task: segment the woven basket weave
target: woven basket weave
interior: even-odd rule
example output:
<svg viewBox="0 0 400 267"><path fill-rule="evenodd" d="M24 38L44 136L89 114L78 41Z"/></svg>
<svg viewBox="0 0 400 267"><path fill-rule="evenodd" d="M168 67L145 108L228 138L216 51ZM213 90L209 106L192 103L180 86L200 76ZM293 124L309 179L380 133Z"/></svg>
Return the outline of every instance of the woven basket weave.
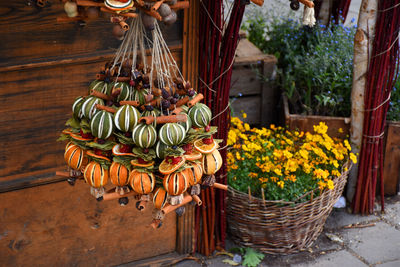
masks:
<svg viewBox="0 0 400 267"><path fill-rule="evenodd" d="M299 203L278 201L264 201L258 198L252 197L249 200L249 195L238 191L230 187L228 189L227 220L229 232L234 241L242 245L255 248L265 253L274 254L288 254L300 251L310 246L313 242L320 234L333 206L342 194L347 178L350 167L350 163L346 163L347 171L343 171L341 176L333 180L334 184L334 189L330 190L324 190L321 195L303 203ZM310 192L305 195L311 194L315 195L318 193Z"/></svg>

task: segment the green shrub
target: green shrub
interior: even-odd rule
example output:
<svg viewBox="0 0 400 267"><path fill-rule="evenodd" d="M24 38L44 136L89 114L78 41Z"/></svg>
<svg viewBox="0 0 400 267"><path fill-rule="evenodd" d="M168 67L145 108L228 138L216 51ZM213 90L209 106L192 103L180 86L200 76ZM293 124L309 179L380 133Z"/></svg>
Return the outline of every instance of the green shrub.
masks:
<svg viewBox="0 0 400 267"><path fill-rule="evenodd" d="M353 42L355 27L346 27L342 24L333 24L328 27L319 24L312 28L302 26L297 20L287 19L276 19L268 23L262 17L257 17L245 23L245 28L248 32L249 39L265 53L274 54L278 59L278 77L276 81L281 89L285 92L288 97L293 113L336 116L349 116L351 108L350 100L352 80Z"/></svg>

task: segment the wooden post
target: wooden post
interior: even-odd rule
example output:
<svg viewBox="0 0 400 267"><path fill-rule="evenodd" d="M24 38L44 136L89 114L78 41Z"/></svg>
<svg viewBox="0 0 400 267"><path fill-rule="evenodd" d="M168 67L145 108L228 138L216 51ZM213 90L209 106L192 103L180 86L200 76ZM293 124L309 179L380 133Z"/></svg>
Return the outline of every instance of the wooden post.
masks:
<svg viewBox="0 0 400 267"><path fill-rule="evenodd" d="M359 153L362 141L363 132L364 110L364 99L366 83L366 75L368 70L369 54L372 54L373 37L375 33L375 27L377 15L378 4L378 0L363 0L361 4L358 21L358 27L354 38L353 83L351 97L352 108L351 113L350 140L352 152L356 154ZM357 180L358 164L355 164L349 174L346 196L350 202L354 197Z"/></svg>

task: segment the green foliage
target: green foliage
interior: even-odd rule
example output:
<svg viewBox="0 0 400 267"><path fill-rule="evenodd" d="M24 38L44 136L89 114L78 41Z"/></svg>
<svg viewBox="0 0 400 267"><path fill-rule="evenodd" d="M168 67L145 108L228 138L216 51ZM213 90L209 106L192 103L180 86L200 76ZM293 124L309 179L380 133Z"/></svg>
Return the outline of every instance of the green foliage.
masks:
<svg viewBox="0 0 400 267"><path fill-rule="evenodd" d="M116 143L112 141L107 140L104 144L102 144L95 142L90 142L86 143L87 146L105 151L112 150L112 149Z"/></svg>
<svg viewBox="0 0 400 267"><path fill-rule="evenodd" d="M349 116L351 108L350 100L352 81L353 42L355 27L346 27L342 24L332 24L328 27L319 24L312 28L304 27L297 21L290 19L273 19L266 23L266 19L262 17L256 17L247 22L244 28L249 32L248 39L264 52L275 55L278 60L278 77L276 81L279 87L285 92L288 97L293 113L338 116Z"/></svg>
<svg viewBox="0 0 400 267"><path fill-rule="evenodd" d="M255 250L251 248L244 248L244 253L242 265L248 267L256 267L262 261L265 256L263 253L258 252Z"/></svg>

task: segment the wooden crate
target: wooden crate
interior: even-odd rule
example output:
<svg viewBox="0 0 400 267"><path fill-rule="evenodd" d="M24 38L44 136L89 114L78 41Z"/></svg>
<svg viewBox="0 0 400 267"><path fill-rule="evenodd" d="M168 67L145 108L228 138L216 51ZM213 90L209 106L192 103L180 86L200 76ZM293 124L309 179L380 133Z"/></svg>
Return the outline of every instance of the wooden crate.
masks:
<svg viewBox="0 0 400 267"><path fill-rule="evenodd" d="M274 74L277 59L273 56L264 54L255 46L241 35L241 39L238 46L232 73L232 83L230 93L231 110L233 111L233 115L242 118L241 112L247 113L247 118L242 120L250 124L260 126L260 125L267 126L272 123L278 122L276 117L279 98L279 91L267 80L271 79Z"/></svg>
<svg viewBox="0 0 400 267"><path fill-rule="evenodd" d="M386 137L384 153L384 166L383 173L384 189L385 195L395 195L399 192L400 182L400 122L387 122L387 130L385 136Z"/></svg>
<svg viewBox="0 0 400 267"><path fill-rule="evenodd" d="M284 95L282 95L283 103L283 109L285 124L289 129L294 130L300 130L306 132L313 132L313 125L317 125L321 122L325 122L328 127L328 135L332 137L345 138L349 138L350 130L350 118L344 117L319 116L311 115L305 115L291 114L289 110L288 98Z"/></svg>
<svg viewBox="0 0 400 267"><path fill-rule="evenodd" d="M77 96L87 94L89 84L106 61L111 59L120 43L111 34L113 25L106 19L90 21L83 28L74 22L56 24L56 17L65 16L61 1L47 1L52 5L37 9L33 1L7 1L0 6L3 15L0 19L2 41L0 45L0 94L2 102L0 110L0 135L2 142L0 148L0 251L1 265L9 266L34 265L63 265L110 266L176 251L186 253L192 251L193 208L188 206L186 215L177 219L175 214L169 214L162 228L155 230L150 227L152 219L151 208L143 213L137 212L132 198L128 206L120 207L116 201L98 202L89 194L89 187L81 182L72 188L62 178L55 176L55 171L66 168L63 156L65 143L56 141L66 121L72 115L71 106ZM183 55L195 54L196 42L188 39L196 37L198 1L193 1L190 10L180 11L178 23L164 29L164 35L173 55L182 69L185 77L196 77L195 61L182 60Z"/></svg>

